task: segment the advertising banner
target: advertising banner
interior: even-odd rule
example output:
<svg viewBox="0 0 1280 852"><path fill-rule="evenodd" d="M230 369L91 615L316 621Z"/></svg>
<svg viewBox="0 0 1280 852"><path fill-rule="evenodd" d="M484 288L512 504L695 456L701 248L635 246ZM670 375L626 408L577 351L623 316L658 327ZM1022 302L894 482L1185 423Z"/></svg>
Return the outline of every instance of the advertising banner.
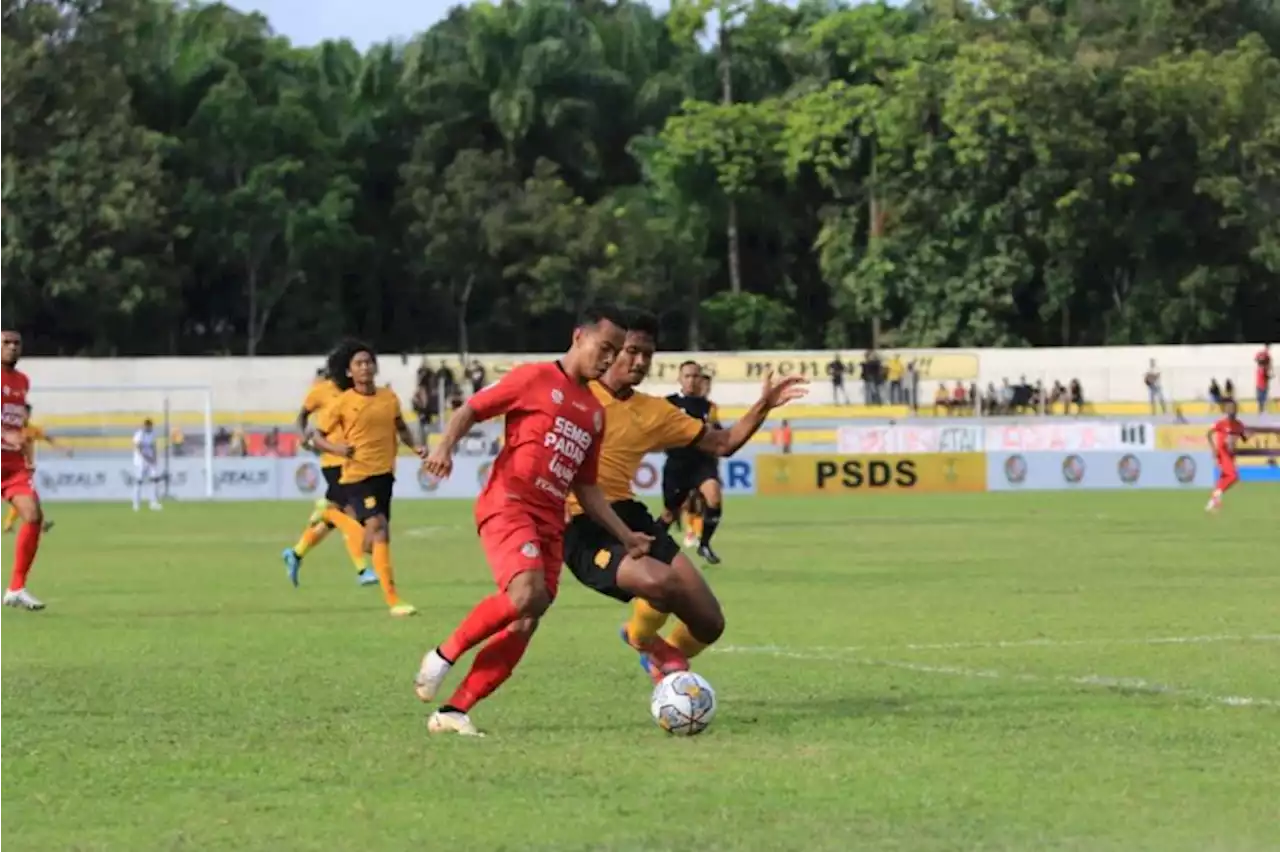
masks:
<svg viewBox="0 0 1280 852"><path fill-rule="evenodd" d="M987 485L989 491L1102 489L1212 489L1216 478L1213 456L1206 452L1192 453L1157 451L1133 452L1081 452L988 453L987 458Z"/></svg>
<svg viewBox="0 0 1280 852"><path fill-rule="evenodd" d="M1156 432L1154 424L1135 422L1131 423L1100 421L1069 421L1065 422L1033 422L985 427L984 449L989 452L1029 452L1052 451L1084 452L1114 450L1150 450L1155 448Z"/></svg>
<svg viewBox="0 0 1280 852"><path fill-rule="evenodd" d="M1189 452L1208 452L1207 432L1211 429L1209 423L1195 424L1162 426L1157 429L1157 447L1162 450ZM1252 451L1268 451L1280 456L1280 435L1268 433L1252 435L1248 441L1240 442L1236 448L1243 454L1237 458L1237 463L1242 469L1252 467L1273 468L1276 464L1275 456L1262 455L1254 456L1247 455Z"/></svg>
<svg viewBox="0 0 1280 852"><path fill-rule="evenodd" d="M324 496L325 485L318 463L312 458L244 458L218 457L213 460L214 500L315 500ZM134 493L135 473L131 459L41 459L35 474L36 485L44 501L130 501ZM455 456L453 474L443 481L423 473L419 459L404 456L398 460L393 494L396 499L475 499L492 470L493 458L460 454ZM167 493L172 500L188 501L207 500L204 459L185 457L169 460ZM723 459L719 469L726 494L751 494L755 492L754 459ZM665 457L659 453L645 457L632 485L639 496L661 495L661 474ZM151 485L144 485L144 497L150 498Z"/></svg>
<svg viewBox="0 0 1280 852"><path fill-rule="evenodd" d="M984 447L984 430L980 425L964 426L896 425L844 426L837 429L837 452L850 455L873 454L968 453L982 451Z"/></svg>
<svg viewBox="0 0 1280 852"><path fill-rule="evenodd" d="M985 490L986 470L983 453L938 454L912 455L760 455L755 458L756 493L764 495L797 495L907 492L915 493L980 492Z"/></svg>

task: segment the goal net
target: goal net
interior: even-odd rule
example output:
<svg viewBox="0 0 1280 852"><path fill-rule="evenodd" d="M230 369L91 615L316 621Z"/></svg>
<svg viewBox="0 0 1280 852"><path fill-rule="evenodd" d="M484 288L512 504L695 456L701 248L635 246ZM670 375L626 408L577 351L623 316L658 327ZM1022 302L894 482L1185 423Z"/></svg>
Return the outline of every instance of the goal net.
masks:
<svg viewBox="0 0 1280 852"><path fill-rule="evenodd" d="M132 496L136 475L132 437L149 420L156 436L157 468L163 496L185 499L212 498L214 490L213 458L236 439L232 431L216 429L212 393L207 386L149 386L113 385L54 386L35 385L31 390L32 422L42 428L53 441L52 445L37 444L36 477L43 496L54 499L79 500L124 500Z"/></svg>

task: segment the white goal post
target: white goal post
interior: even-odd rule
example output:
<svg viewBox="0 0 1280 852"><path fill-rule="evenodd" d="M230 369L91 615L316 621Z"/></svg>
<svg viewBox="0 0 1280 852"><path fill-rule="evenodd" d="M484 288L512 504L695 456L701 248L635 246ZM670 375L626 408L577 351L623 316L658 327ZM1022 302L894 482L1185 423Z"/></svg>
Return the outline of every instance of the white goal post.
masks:
<svg viewBox="0 0 1280 852"><path fill-rule="evenodd" d="M209 385L41 385L36 381L29 392L33 423L42 427L53 440L74 455L65 461L50 447L37 448L37 480L53 490L62 482L66 490L78 493L92 490L103 499L122 497L130 490L134 433L150 418L157 436L158 460L164 493L169 496L180 484L183 496L213 498L215 487L214 464L216 437L213 395ZM199 483L186 474L200 472Z"/></svg>

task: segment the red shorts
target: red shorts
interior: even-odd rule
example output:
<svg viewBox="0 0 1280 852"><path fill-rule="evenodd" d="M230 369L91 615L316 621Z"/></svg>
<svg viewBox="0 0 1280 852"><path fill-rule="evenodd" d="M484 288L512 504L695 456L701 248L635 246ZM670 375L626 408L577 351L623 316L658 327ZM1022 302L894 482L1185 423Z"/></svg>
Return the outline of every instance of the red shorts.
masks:
<svg viewBox="0 0 1280 852"><path fill-rule="evenodd" d="M1233 477L1238 476L1238 470L1234 458L1230 456L1219 454L1217 461L1217 465L1220 470L1222 475Z"/></svg>
<svg viewBox="0 0 1280 852"><path fill-rule="evenodd" d="M530 571L542 571L545 577L546 588L553 600L557 594L563 562L563 537L559 531L549 534L544 523L540 525L534 517L521 511L507 511L486 519L479 529L481 543L499 589L505 591L510 582L519 574Z"/></svg>
<svg viewBox="0 0 1280 852"><path fill-rule="evenodd" d="M0 471L0 498L7 501L19 496L37 496L32 479L32 471L25 467Z"/></svg>

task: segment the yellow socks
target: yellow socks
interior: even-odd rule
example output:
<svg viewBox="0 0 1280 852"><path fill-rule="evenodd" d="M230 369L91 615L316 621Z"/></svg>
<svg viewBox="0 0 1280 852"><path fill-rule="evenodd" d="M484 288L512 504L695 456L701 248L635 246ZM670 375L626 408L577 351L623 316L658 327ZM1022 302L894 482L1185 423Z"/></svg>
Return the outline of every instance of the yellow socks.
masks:
<svg viewBox="0 0 1280 852"><path fill-rule="evenodd" d="M696 538L700 538L702 534L703 522L703 517L699 514L694 514L686 513L684 517L683 527L688 531Z"/></svg>
<svg viewBox="0 0 1280 852"><path fill-rule="evenodd" d="M357 571L363 570L367 562L364 551L364 528L359 522L337 509L330 507L323 512L323 520L338 529L342 533L348 554Z"/></svg>
<svg viewBox="0 0 1280 852"><path fill-rule="evenodd" d="M320 522L308 526L293 549L295 554L300 558L304 557L310 549L324 539L330 529L327 524Z"/></svg>
<svg viewBox="0 0 1280 852"><path fill-rule="evenodd" d="M667 638L667 642L682 652L687 659L692 659L708 647L707 645L694 638L683 622L679 621Z"/></svg>
<svg viewBox="0 0 1280 852"><path fill-rule="evenodd" d="M378 577L387 605L393 607L400 603L394 581L389 543L384 541L376 541L373 545L372 555L373 567Z"/></svg>
<svg viewBox="0 0 1280 852"><path fill-rule="evenodd" d="M637 597L633 602L633 612L627 626L628 637L632 645L639 647L656 636L668 619L670 615L661 612L652 607L649 603Z"/></svg>

